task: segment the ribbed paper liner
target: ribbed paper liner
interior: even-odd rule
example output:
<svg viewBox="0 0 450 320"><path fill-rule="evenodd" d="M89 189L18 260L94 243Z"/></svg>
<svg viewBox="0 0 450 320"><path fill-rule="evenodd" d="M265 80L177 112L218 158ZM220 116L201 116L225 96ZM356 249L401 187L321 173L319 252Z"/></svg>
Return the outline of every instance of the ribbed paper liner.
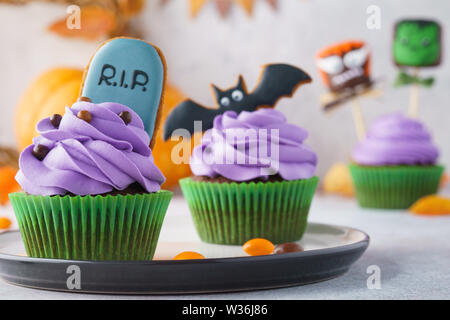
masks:
<svg viewBox="0 0 450 320"><path fill-rule="evenodd" d="M370 167L351 164L350 169L355 187L356 195L358 202L361 207L373 208L396 209L404 209L408 208L417 200L423 196L436 193L438 190L439 183L444 169L442 166L390 166Z"/></svg>
<svg viewBox="0 0 450 320"><path fill-rule="evenodd" d="M204 242L220 244L230 244L241 245L253 238L264 238L276 243L282 243L300 240L306 228L310 205L319 180L316 176L310 179L278 182L225 183L193 181L189 178L180 180L180 185L187 201L199 236Z"/></svg>
<svg viewBox="0 0 450 320"><path fill-rule="evenodd" d="M152 260L161 228L172 193L167 191L160 191L156 193L131 195L63 196L36 196L23 193L16 193L10 194L10 199L18 221L20 231L28 256L42 258L52 258L82 260Z"/></svg>

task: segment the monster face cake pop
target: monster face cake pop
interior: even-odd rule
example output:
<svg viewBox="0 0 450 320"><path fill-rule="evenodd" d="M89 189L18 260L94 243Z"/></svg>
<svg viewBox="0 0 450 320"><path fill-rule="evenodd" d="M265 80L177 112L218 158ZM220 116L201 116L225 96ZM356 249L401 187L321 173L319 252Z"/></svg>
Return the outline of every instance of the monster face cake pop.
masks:
<svg viewBox="0 0 450 320"><path fill-rule="evenodd" d="M363 41L345 41L343 42L331 45L319 51L316 57L316 63L325 86L330 91L321 97L321 101L324 111L329 111L348 102L352 102L352 109L356 131L359 140L363 139L365 135L365 126L359 101L359 97L365 95L376 95L377 91L373 89L374 82L371 77L370 67L371 55L369 48Z"/></svg>
<svg viewBox="0 0 450 320"><path fill-rule="evenodd" d="M83 260L152 260L163 221L172 193L159 189L165 178L154 163L150 145L156 134L161 95L165 79L165 66L163 58L157 47L137 39L117 38L102 44L93 57L87 69L82 90L83 96L62 115L53 115L38 122L37 129L40 135L22 153L19 160L20 168L16 178L25 192L11 194L10 198L17 218L27 253L31 257Z"/></svg>
<svg viewBox="0 0 450 320"><path fill-rule="evenodd" d="M373 84L370 75L370 53L366 44L360 41L353 41L349 42L345 42L327 47L318 53L316 62L325 85L334 93L338 93L348 90L352 90L358 87L365 88L369 87Z"/></svg>
<svg viewBox="0 0 450 320"><path fill-rule="evenodd" d="M395 30L393 46L393 59L398 66L417 67L423 67L436 66L440 64L441 60L442 45L441 44L441 27L436 21L428 20L422 20L406 19L398 22L395 26Z"/></svg>
<svg viewBox="0 0 450 320"><path fill-rule="evenodd" d="M434 82L434 77L421 78L419 75L420 68L438 66L441 62L442 51L441 34L441 27L436 21L419 19L406 19L400 21L395 25L394 38L392 50L394 62L400 69L394 84L395 87L399 87L411 85L410 101L409 106L409 116L415 118L418 116L419 102L419 88L422 87L430 88ZM412 71L407 69L412 67Z"/></svg>

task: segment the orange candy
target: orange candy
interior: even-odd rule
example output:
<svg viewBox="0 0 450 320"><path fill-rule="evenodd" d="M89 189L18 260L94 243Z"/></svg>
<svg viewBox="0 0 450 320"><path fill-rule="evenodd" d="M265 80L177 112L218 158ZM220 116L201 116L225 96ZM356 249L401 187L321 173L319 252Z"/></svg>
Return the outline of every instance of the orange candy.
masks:
<svg viewBox="0 0 450 320"><path fill-rule="evenodd" d="M409 211L415 214L426 215L445 215L450 214L450 198L446 198L435 195L430 195L422 198L418 200L410 207Z"/></svg>
<svg viewBox="0 0 450 320"><path fill-rule="evenodd" d="M6 167L0 167L0 205L4 205L9 201L8 194L19 190L21 188L20 187L16 181L15 178L17 171L16 169L9 166L4 166Z"/></svg>
<svg viewBox="0 0 450 320"><path fill-rule="evenodd" d="M0 217L0 230L3 229L8 229L11 225L12 224L11 220L6 217Z"/></svg>
<svg viewBox="0 0 450 320"><path fill-rule="evenodd" d="M256 238L248 241L243 245L243 250L248 254L252 256L264 255L268 255L273 253L275 247L273 243L266 239L260 238Z"/></svg>
<svg viewBox="0 0 450 320"><path fill-rule="evenodd" d="M190 260L199 259L203 259L205 258L202 254L195 252L190 251L186 251L180 253L173 258L173 260Z"/></svg>

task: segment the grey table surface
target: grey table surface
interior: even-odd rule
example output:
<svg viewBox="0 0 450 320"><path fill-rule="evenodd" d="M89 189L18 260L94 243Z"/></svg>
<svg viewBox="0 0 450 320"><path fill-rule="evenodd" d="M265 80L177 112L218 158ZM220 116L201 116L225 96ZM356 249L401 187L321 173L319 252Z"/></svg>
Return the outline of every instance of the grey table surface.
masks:
<svg viewBox="0 0 450 320"><path fill-rule="evenodd" d="M450 216L434 217L418 216L402 211L360 209L354 200L332 196L317 195L311 208L310 221L355 227L368 233L371 238L370 246L366 252L345 275L328 281L305 286L248 292L216 294L155 296L135 296L95 295L44 291L14 286L0 280L0 299L171 299L287 299L450 299ZM187 206L181 195L176 195L170 205L160 238L161 240L180 241L187 239L198 239L188 212ZM370 276L370 265L379 267L381 278L381 289L369 289L367 283ZM446 189L443 194L450 195L450 190ZM11 209L3 208L1 213Z"/></svg>

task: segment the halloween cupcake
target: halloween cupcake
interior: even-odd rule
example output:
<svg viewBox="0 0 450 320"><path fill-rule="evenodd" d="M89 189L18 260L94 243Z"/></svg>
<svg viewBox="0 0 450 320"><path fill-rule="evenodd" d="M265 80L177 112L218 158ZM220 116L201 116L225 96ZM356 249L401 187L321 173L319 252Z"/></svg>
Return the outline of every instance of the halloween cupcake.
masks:
<svg viewBox="0 0 450 320"><path fill-rule="evenodd" d="M107 40L98 47L85 70L78 102L66 110L64 116L56 114L39 122L36 127L40 135L22 152L19 162L20 169L16 178L25 192L11 194L10 198L18 221L20 230L28 255L34 257L86 260L151 260L154 253L165 214L172 194L159 188L165 179L153 160L151 148L155 140L161 115L162 95L165 86L166 68L164 57L156 46L138 39L120 37Z"/></svg>
<svg viewBox="0 0 450 320"><path fill-rule="evenodd" d="M71 108L67 108L64 116L55 115L38 123L37 128L40 135L22 153L19 161L20 169L16 178L25 192L11 194L10 198L17 218L27 253L30 257L86 260L152 260L162 223L171 197L171 192L159 190L165 179L160 170L155 166L149 145L150 139L138 114L128 107L117 103L106 103L96 104L84 101L75 103Z"/></svg>
<svg viewBox="0 0 450 320"><path fill-rule="evenodd" d="M366 138L357 145L352 154L353 162L350 166L351 173L354 183L359 206L372 208L401 209L408 208L418 199L426 195L436 193L444 168L436 164L439 153L437 149L433 144L429 133L423 125L418 121L399 114L385 115L376 120L368 132Z"/></svg>
<svg viewBox="0 0 450 320"><path fill-rule="evenodd" d="M198 234L203 241L211 243L241 245L251 238L265 238L275 243L290 242L300 240L306 228L309 209L319 179L314 176L317 163L316 153L304 143L308 135L307 131L295 125L288 124L284 115L278 111L266 108L251 112L244 111L238 114L231 110L214 118L213 128L205 132L202 143L194 149L191 159L191 168L195 176L180 181L181 188L189 206Z"/></svg>

